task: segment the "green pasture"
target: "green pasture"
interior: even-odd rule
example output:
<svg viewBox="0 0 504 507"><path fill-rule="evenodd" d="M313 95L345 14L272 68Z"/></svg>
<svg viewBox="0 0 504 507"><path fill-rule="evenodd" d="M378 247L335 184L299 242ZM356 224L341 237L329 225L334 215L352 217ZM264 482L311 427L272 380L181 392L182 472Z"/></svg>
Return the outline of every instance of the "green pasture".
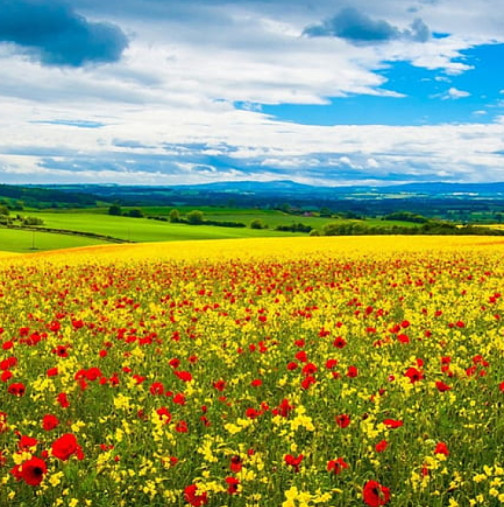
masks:
<svg viewBox="0 0 504 507"><path fill-rule="evenodd" d="M232 228L201 225L195 226L184 224L175 224L143 218L135 218L83 212L79 213L63 213L42 212L32 214L44 220L43 227L98 234L136 242L175 241L186 240L239 238L273 236L292 236L292 233L286 233L270 230L253 230L249 228Z"/></svg>
<svg viewBox="0 0 504 507"><path fill-rule="evenodd" d="M173 224L168 221L108 215L108 208L38 211L23 212L22 215L38 217L44 221L43 228L106 236L111 238L135 242L145 242L220 239L266 237L305 236L303 233L280 232L274 229L280 225L290 225L301 222L321 231L325 224L334 222L345 223L362 221L319 217L290 215L278 210L264 210L210 207L196 207L203 212L205 220L239 222L246 224L246 228L235 228L206 225ZM106 238L89 238L63 233L22 230L15 230L2 228L0 232L0 251L25 252L40 250L60 249L106 243ZM167 217L174 207L142 207L145 216ZM415 223L384 221L377 219L366 219L361 222L369 226L399 225L415 227ZM268 228L259 230L249 228L250 223L259 218ZM178 207L182 217L195 207ZM125 207L122 211L126 212L133 208Z"/></svg>
<svg viewBox="0 0 504 507"><path fill-rule="evenodd" d="M53 233L49 233L38 231L14 230L4 228L0 228L0 251L4 251L25 253L39 251L89 246L104 243L101 241L84 237Z"/></svg>

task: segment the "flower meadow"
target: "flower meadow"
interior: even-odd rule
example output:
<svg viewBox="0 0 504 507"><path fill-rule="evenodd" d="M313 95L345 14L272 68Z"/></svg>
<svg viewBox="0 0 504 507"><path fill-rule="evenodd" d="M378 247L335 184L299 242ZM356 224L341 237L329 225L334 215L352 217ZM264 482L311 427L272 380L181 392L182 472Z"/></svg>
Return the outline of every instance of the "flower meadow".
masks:
<svg viewBox="0 0 504 507"><path fill-rule="evenodd" d="M336 506L484 506L504 504L504 270L504 243L484 238L371 238L367 237L226 241L96 248L28 256L3 257L0 261L0 505L20 506Z"/></svg>

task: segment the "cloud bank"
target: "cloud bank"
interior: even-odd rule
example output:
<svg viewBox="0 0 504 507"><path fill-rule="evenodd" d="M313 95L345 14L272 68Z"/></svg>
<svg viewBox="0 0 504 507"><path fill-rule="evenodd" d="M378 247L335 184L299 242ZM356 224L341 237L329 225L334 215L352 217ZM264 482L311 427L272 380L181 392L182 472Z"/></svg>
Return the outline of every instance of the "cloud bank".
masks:
<svg viewBox="0 0 504 507"><path fill-rule="evenodd" d="M355 8L350 7L341 10L338 14L318 25L313 25L304 29L303 34L312 37L326 37L330 36L344 39L354 44L370 44L381 43L393 40L408 40L416 42L426 42L430 36L430 31L427 25L419 18L413 21L408 29L401 30L384 20L375 20Z"/></svg>
<svg viewBox="0 0 504 507"><path fill-rule="evenodd" d="M39 0L0 0L0 42L13 44L17 50L21 50L33 57L38 58L44 65L57 65L77 67L90 63L105 63L118 61L128 44L128 39L119 27L113 24L100 22L92 22L77 13L68 6L58 0L45 1Z"/></svg>

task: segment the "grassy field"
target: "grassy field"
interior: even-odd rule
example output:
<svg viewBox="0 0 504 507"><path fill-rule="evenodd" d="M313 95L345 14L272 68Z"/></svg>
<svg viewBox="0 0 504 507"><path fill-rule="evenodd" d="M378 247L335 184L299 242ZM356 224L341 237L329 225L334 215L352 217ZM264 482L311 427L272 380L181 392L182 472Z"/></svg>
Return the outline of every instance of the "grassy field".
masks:
<svg viewBox="0 0 504 507"><path fill-rule="evenodd" d="M206 220L220 221L241 222L248 226L243 228L233 228L208 225L197 225L177 224L144 218L133 218L122 216L112 216L107 213L107 208L64 210L66 211L25 211L22 216L33 216L43 219L43 228L89 234L95 234L136 243L147 242L225 239L305 236L307 234L275 231L276 226L302 223L320 231L326 224L335 222L342 223L361 222L369 226L388 226L397 225L415 227L413 223L394 221L382 221L378 219L354 220L290 215L277 210L247 210L235 208L222 208L200 207ZM34 237L31 231L0 229L0 250L16 252L29 252L34 247L39 250L61 249L99 244L107 242L106 238L89 238L64 234L36 232ZM149 207L141 209L148 216L168 216L173 207ZM259 230L249 228L250 222L259 218L268 228ZM178 208L183 216L194 208ZM132 208L123 208L127 211Z"/></svg>
<svg viewBox="0 0 504 507"><path fill-rule="evenodd" d="M41 251L79 247L82 247L101 244L101 241L88 238L63 234L17 230L13 230L0 228L0 251L27 253L39 250Z"/></svg>
<svg viewBox="0 0 504 507"><path fill-rule="evenodd" d="M272 229L279 225L289 225L300 222L307 225L311 225L313 228L321 230L324 225L335 222L360 222L360 220L342 219L326 217L306 216L289 214L279 210L269 210L230 208L206 207L205 206L196 208L203 212L206 219L220 221L231 221L242 222L248 226L254 219L260 219ZM367 218L363 221L369 226L398 225L409 227L414 227L417 225L409 222L397 221L384 221L374 218ZM146 215L157 216L168 216L173 207L161 207L146 207L142 208ZM178 207L179 212L184 215L193 210L195 207ZM124 208L128 210L132 208Z"/></svg>
<svg viewBox="0 0 504 507"><path fill-rule="evenodd" d="M174 224L141 218L116 217L111 215L84 212L76 213L62 213L42 212L33 215L44 219L44 227L107 235L116 238L137 242L175 241L180 240L212 239L285 236L292 236L292 233L284 233L271 230L253 230L249 228L230 228L211 226L192 226L184 224Z"/></svg>

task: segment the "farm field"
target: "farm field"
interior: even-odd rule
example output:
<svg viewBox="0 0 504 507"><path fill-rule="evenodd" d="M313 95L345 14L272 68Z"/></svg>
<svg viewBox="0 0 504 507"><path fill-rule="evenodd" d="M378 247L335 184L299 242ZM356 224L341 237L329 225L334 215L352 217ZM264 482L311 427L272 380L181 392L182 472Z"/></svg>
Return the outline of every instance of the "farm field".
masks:
<svg viewBox="0 0 504 507"><path fill-rule="evenodd" d="M499 505L504 502L504 337L503 312L504 240L492 237L378 237L266 238L93 246L24 255L0 254L0 299L2 306L0 341L0 505L63 506L316 506L433 506Z"/></svg>
<svg viewBox="0 0 504 507"><path fill-rule="evenodd" d="M336 222L355 222L357 220L326 217L295 215L278 210L249 209L235 208L222 208L216 207L204 206L199 208L208 219L222 221L237 221L245 223L248 226L254 219L260 219L271 228L281 225L291 225L295 223L301 222L320 230L325 224ZM397 225L409 227L414 227L418 225L410 222L396 220L384 221L374 218L366 218L365 223L370 226ZM144 207L143 209L146 214L156 216L168 216L173 207ZM195 207L181 206L176 208L184 215L190 212Z"/></svg>
<svg viewBox="0 0 504 507"><path fill-rule="evenodd" d="M369 226L398 225L409 227L416 227L413 223L372 219L361 221L342 219L311 217L300 217L275 210L257 210L223 209L212 207L202 207L206 220L241 222L248 226L243 228L222 227L211 225L192 225L154 220L145 218L136 218L109 215L106 208L82 209L75 209L60 211L40 211L30 210L23 212L21 216L31 216L43 220L43 225L32 227L26 230L0 228L0 250L24 253L111 243L119 241L135 242L155 242L244 238L293 237L306 236L307 233L275 231L277 225L290 225L300 222L319 230L328 223L353 223L362 222ZM148 215L162 217L167 216L173 207L146 207L142 209ZM247 225L257 218L269 227L262 229L252 229ZM181 212L186 213L192 209L181 208ZM43 231L51 228L51 232ZM91 235L86 237L78 234ZM36 231L34 237L32 229Z"/></svg>
<svg viewBox="0 0 504 507"><path fill-rule="evenodd" d="M106 214L90 213L79 211L58 213L46 212L32 214L44 220L44 227L107 235L116 238L137 242L172 241L185 240L239 238L271 236L288 237L294 234L270 230L255 230L248 228L231 228L203 225L193 226L185 224L174 224L141 218L117 217Z"/></svg>
<svg viewBox="0 0 504 507"><path fill-rule="evenodd" d="M8 251L24 253L28 253L37 250L43 251L48 250L81 247L101 244L102 241L84 237L38 231L18 230L0 228L0 251Z"/></svg>

